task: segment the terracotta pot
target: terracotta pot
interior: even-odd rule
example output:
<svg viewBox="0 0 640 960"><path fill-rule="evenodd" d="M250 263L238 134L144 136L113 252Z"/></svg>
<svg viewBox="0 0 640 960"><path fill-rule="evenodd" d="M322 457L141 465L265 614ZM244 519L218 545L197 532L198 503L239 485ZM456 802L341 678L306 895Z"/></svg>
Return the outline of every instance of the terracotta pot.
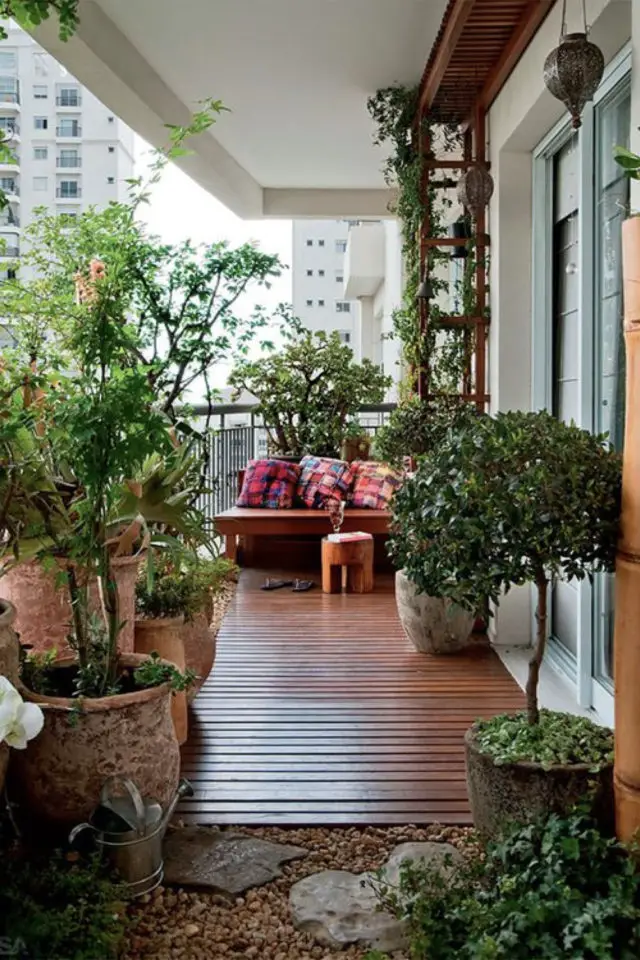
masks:
<svg viewBox="0 0 640 960"><path fill-rule="evenodd" d="M148 655L155 652L163 659L173 664L181 671L185 670L184 627L184 617L177 618L141 619L135 620L135 653ZM182 744L186 741L188 734L187 700L185 692L172 694L171 711L178 743Z"/></svg>
<svg viewBox="0 0 640 960"><path fill-rule="evenodd" d="M185 622L182 630L183 636L185 663L186 668L194 670L198 678L196 682L187 692L187 702L191 703L210 674L215 660L217 632L210 627L211 618L206 611L202 611L190 621Z"/></svg>
<svg viewBox="0 0 640 960"><path fill-rule="evenodd" d="M433 654L447 654L456 653L466 649L470 646L487 643L485 636L478 638L471 633L476 616L447 599L431 597L418 592L414 584L403 571L398 571L396 575L395 588L396 603L400 621L406 635L418 651Z"/></svg>
<svg viewBox="0 0 640 960"><path fill-rule="evenodd" d="M0 600L0 676L6 677L11 683L16 684L18 680L19 668L19 645L17 636L13 628L13 624L16 616L16 611L12 604L5 600ZM4 787L9 758L9 747L3 743L0 747L0 795Z"/></svg>
<svg viewBox="0 0 640 960"><path fill-rule="evenodd" d="M163 806L170 803L179 783L180 753L170 714L171 693L168 683L158 687L99 699L84 698L78 716L78 700L38 695L20 685L20 691L25 699L40 705L45 715L44 730L30 743L25 751L15 751L12 760L12 777L15 781L16 796L27 808L32 819L39 818L66 828L87 819L98 802L101 787L108 777L117 774L133 779L144 797L157 799ZM129 653L120 659L124 666L138 666L145 658ZM67 667L74 662L70 657L58 660L59 667Z"/></svg>
<svg viewBox="0 0 640 960"><path fill-rule="evenodd" d="M55 648L60 656L72 656L73 652L67 642L71 620L71 611L66 588L56 589L55 573L45 571L41 564L34 560L12 567L3 577L4 593L17 609L15 625L22 643L31 645L36 652ZM116 558L112 562L119 595L121 621L125 621L119 636L119 649L124 653L134 652L135 610L135 585L139 566L144 555L133 557ZM101 609L97 585L91 585L90 594L92 606L96 611Z"/></svg>
<svg viewBox="0 0 640 960"><path fill-rule="evenodd" d="M552 813L567 816L576 804L588 801L592 790L591 812L607 835L613 833L613 764L608 764L595 774L589 764L556 765L546 769L540 763L524 762L497 765L489 755L480 752L476 744L473 726L465 734L467 784L474 825L485 838L497 838L506 826L516 823L524 824L532 822L544 814Z"/></svg>

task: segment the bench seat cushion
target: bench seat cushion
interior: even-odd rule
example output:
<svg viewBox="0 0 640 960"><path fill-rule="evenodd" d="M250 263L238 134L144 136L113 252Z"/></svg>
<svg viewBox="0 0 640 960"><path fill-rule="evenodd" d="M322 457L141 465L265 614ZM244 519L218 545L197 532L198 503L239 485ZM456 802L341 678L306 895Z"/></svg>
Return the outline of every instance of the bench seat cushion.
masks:
<svg viewBox="0 0 640 960"><path fill-rule="evenodd" d="M354 476L353 485L349 500L351 505L355 508L379 510L387 509L396 490L400 487L403 478L400 472L387 464L370 461L357 461L352 464L352 469Z"/></svg>
<svg viewBox="0 0 640 960"><path fill-rule="evenodd" d="M237 501L237 507L276 509L292 509L301 469L298 464L272 459L250 460L246 469L241 491Z"/></svg>
<svg viewBox="0 0 640 960"><path fill-rule="evenodd" d="M305 506L311 509L324 509L329 499L346 500L350 491L353 478L348 462L333 459L305 456L300 463L301 471L297 488L297 497Z"/></svg>

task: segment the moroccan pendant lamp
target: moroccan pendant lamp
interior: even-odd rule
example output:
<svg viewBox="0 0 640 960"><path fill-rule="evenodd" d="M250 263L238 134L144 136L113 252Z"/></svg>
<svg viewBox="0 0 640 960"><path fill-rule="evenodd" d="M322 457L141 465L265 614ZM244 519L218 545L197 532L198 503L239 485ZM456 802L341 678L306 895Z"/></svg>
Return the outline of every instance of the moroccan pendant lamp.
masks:
<svg viewBox="0 0 640 960"><path fill-rule="evenodd" d="M592 99L601 81L604 69L604 58L600 49L588 40L588 28L586 18L586 0L582 0L584 32L567 33L566 10L567 0L563 0L560 43L546 58L543 70L544 81L551 94L563 103L571 114L573 127L578 129L581 125L581 115L586 103Z"/></svg>

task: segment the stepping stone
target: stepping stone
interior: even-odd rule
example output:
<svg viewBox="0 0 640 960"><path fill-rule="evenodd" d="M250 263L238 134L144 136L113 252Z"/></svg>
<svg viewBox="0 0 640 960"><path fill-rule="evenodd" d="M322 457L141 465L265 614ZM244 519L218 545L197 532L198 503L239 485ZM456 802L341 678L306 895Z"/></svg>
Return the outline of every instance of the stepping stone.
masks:
<svg viewBox="0 0 640 960"><path fill-rule="evenodd" d="M290 908L294 925L323 945L338 950L354 943L366 949L377 949L384 952L400 951L406 948L406 923L379 909L379 901L371 885L372 874L355 874L345 871L321 871L294 884L290 892ZM463 860L460 851L448 844L426 842L422 843L404 843L394 849L384 868L384 877L389 886L398 886L401 863L408 861L416 864L423 861L439 870L445 883L453 866Z"/></svg>
<svg viewBox="0 0 640 960"><path fill-rule="evenodd" d="M251 888L261 886L282 875L280 867L283 863L306 856L309 852L301 847L278 844L255 837L234 833L221 832L201 827L187 827L168 834L164 844L165 871L164 882L170 885L210 889L231 899Z"/></svg>

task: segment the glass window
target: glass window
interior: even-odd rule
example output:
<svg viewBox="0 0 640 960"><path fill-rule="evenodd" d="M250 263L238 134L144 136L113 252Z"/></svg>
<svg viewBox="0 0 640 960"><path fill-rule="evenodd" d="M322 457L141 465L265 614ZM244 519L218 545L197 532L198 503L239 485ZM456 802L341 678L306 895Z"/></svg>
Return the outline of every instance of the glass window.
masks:
<svg viewBox="0 0 640 960"><path fill-rule="evenodd" d="M347 248L347 240L340 239L335 241L335 249L337 253L345 253Z"/></svg>
<svg viewBox="0 0 640 960"><path fill-rule="evenodd" d="M58 136L65 137L67 136L72 137L79 137L81 134L81 130L79 122L76 118L60 118L58 122L57 131Z"/></svg>
<svg viewBox="0 0 640 960"><path fill-rule="evenodd" d="M41 147L34 147L33 154L35 160L46 160L48 157L48 149L45 145Z"/></svg>
<svg viewBox="0 0 640 960"><path fill-rule="evenodd" d="M318 244L320 247L324 247L325 245L325 241L324 239L320 239L318 242Z"/></svg>
<svg viewBox="0 0 640 960"><path fill-rule="evenodd" d="M319 270L318 273L319 277L324 277L325 275L325 270Z"/></svg>
<svg viewBox="0 0 640 960"><path fill-rule="evenodd" d="M0 50L0 70L5 71L15 71L17 68L17 55L16 51L6 50Z"/></svg>
<svg viewBox="0 0 640 960"><path fill-rule="evenodd" d="M313 246L313 240L311 239L307 239L306 242L307 247L309 247Z"/></svg>
<svg viewBox="0 0 640 960"><path fill-rule="evenodd" d="M78 107L81 102L81 96L79 88L75 87L70 87L66 88L60 88L57 97L57 105L64 107Z"/></svg>
<svg viewBox="0 0 640 960"><path fill-rule="evenodd" d="M306 274L309 277L313 276L313 270L309 269L307 269Z"/></svg>
<svg viewBox="0 0 640 960"><path fill-rule="evenodd" d="M48 87L45 85L34 85L33 90L33 94L35 99L43 100L48 99Z"/></svg>
<svg viewBox="0 0 640 960"><path fill-rule="evenodd" d="M57 196L70 198L80 196L80 187L78 181L73 180L69 181L62 180L59 184L57 192Z"/></svg>
<svg viewBox="0 0 640 960"><path fill-rule="evenodd" d="M33 53L34 71L37 76L47 76L49 72L47 60L47 54L42 51L37 51Z"/></svg>
<svg viewBox="0 0 640 960"><path fill-rule="evenodd" d="M325 300L323 299L319 299L318 302L318 306L320 307L324 307L325 305Z"/></svg>
<svg viewBox="0 0 640 960"><path fill-rule="evenodd" d="M34 117L34 128L38 130L44 130L48 129L48 118L44 117Z"/></svg>
<svg viewBox="0 0 640 960"><path fill-rule="evenodd" d="M351 301L336 301L336 312L341 313L349 313L351 310Z"/></svg>
<svg viewBox="0 0 640 960"><path fill-rule="evenodd" d="M308 307L312 307L313 305L313 300L311 299L307 299L306 302L306 306Z"/></svg>

